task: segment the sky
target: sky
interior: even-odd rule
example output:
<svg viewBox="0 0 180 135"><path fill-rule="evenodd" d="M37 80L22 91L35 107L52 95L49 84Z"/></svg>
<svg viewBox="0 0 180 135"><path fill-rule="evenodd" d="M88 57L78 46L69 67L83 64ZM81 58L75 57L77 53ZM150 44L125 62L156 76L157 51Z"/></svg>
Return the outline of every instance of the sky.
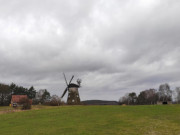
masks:
<svg viewBox="0 0 180 135"><path fill-rule="evenodd" d="M82 79L82 86L79 90L81 100L99 99L102 100L117 100L125 94L131 92L138 92L151 88L158 89L160 84L168 83L172 88L180 86L180 1L178 0L85 0L0 0L0 83L9 84L13 82L18 85L28 88L33 85L36 90L47 89L52 95L55 94L61 96L66 86L62 73L65 72L68 82L74 74L73 84L78 78ZM63 100L66 101L67 93Z"/></svg>

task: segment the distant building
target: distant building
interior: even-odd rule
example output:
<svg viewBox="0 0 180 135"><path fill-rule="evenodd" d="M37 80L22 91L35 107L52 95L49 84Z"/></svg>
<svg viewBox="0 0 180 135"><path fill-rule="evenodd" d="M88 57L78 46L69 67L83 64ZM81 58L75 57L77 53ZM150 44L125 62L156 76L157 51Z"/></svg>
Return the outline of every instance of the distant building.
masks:
<svg viewBox="0 0 180 135"><path fill-rule="evenodd" d="M21 99L26 98L28 99L27 95L12 95L11 102L11 104L13 107L22 106L19 104ZM32 100L31 99L29 100L30 104L32 104Z"/></svg>
<svg viewBox="0 0 180 135"><path fill-rule="evenodd" d="M159 101L158 100L157 105L159 105L172 104L172 101Z"/></svg>

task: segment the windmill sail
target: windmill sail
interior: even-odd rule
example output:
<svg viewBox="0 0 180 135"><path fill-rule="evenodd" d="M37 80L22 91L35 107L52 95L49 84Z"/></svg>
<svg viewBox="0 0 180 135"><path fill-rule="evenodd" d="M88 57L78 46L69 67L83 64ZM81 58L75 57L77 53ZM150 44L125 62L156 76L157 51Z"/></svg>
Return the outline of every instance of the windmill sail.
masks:
<svg viewBox="0 0 180 135"><path fill-rule="evenodd" d="M61 97L62 99L68 90L68 87L72 80L73 80L74 76L74 74L72 77L68 85L65 74L63 73L65 81L67 85L67 86L62 95Z"/></svg>
<svg viewBox="0 0 180 135"><path fill-rule="evenodd" d="M61 97L62 99L66 93L68 89L66 88L63 93Z"/></svg>

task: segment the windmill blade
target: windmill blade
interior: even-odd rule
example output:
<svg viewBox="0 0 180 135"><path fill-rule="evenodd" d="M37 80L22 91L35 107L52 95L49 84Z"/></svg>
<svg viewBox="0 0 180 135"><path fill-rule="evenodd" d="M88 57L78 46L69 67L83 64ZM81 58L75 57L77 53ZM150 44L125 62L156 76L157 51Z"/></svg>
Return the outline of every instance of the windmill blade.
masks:
<svg viewBox="0 0 180 135"><path fill-rule="evenodd" d="M64 92L61 97L62 99L66 93L68 89L68 86L64 91Z"/></svg>
<svg viewBox="0 0 180 135"><path fill-rule="evenodd" d="M70 84L74 77L74 75L73 75L69 83Z"/></svg>
<svg viewBox="0 0 180 135"><path fill-rule="evenodd" d="M61 97L62 99L68 90L69 91L68 87L72 80L73 80L74 76L74 74L72 77L68 85L64 72L63 74L67 85L67 87L64 91L64 92Z"/></svg>
<svg viewBox="0 0 180 135"><path fill-rule="evenodd" d="M69 85L73 79L74 77L74 75L73 75L68 85L67 84L67 89L69 92Z"/></svg>
<svg viewBox="0 0 180 135"><path fill-rule="evenodd" d="M68 85L66 77L64 73L63 72L64 78L67 86L68 88Z"/></svg>

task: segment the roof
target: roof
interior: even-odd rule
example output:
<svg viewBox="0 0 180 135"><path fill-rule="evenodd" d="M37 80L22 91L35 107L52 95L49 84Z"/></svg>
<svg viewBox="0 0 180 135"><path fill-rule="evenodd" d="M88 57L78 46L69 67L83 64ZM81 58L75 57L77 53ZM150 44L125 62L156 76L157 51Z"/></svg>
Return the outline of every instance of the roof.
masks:
<svg viewBox="0 0 180 135"><path fill-rule="evenodd" d="M79 85L72 83L68 85L69 88L74 87L80 88L79 87Z"/></svg>
<svg viewBox="0 0 180 135"><path fill-rule="evenodd" d="M11 103L12 102L16 102L17 103L23 98L28 98L27 95L12 95Z"/></svg>

